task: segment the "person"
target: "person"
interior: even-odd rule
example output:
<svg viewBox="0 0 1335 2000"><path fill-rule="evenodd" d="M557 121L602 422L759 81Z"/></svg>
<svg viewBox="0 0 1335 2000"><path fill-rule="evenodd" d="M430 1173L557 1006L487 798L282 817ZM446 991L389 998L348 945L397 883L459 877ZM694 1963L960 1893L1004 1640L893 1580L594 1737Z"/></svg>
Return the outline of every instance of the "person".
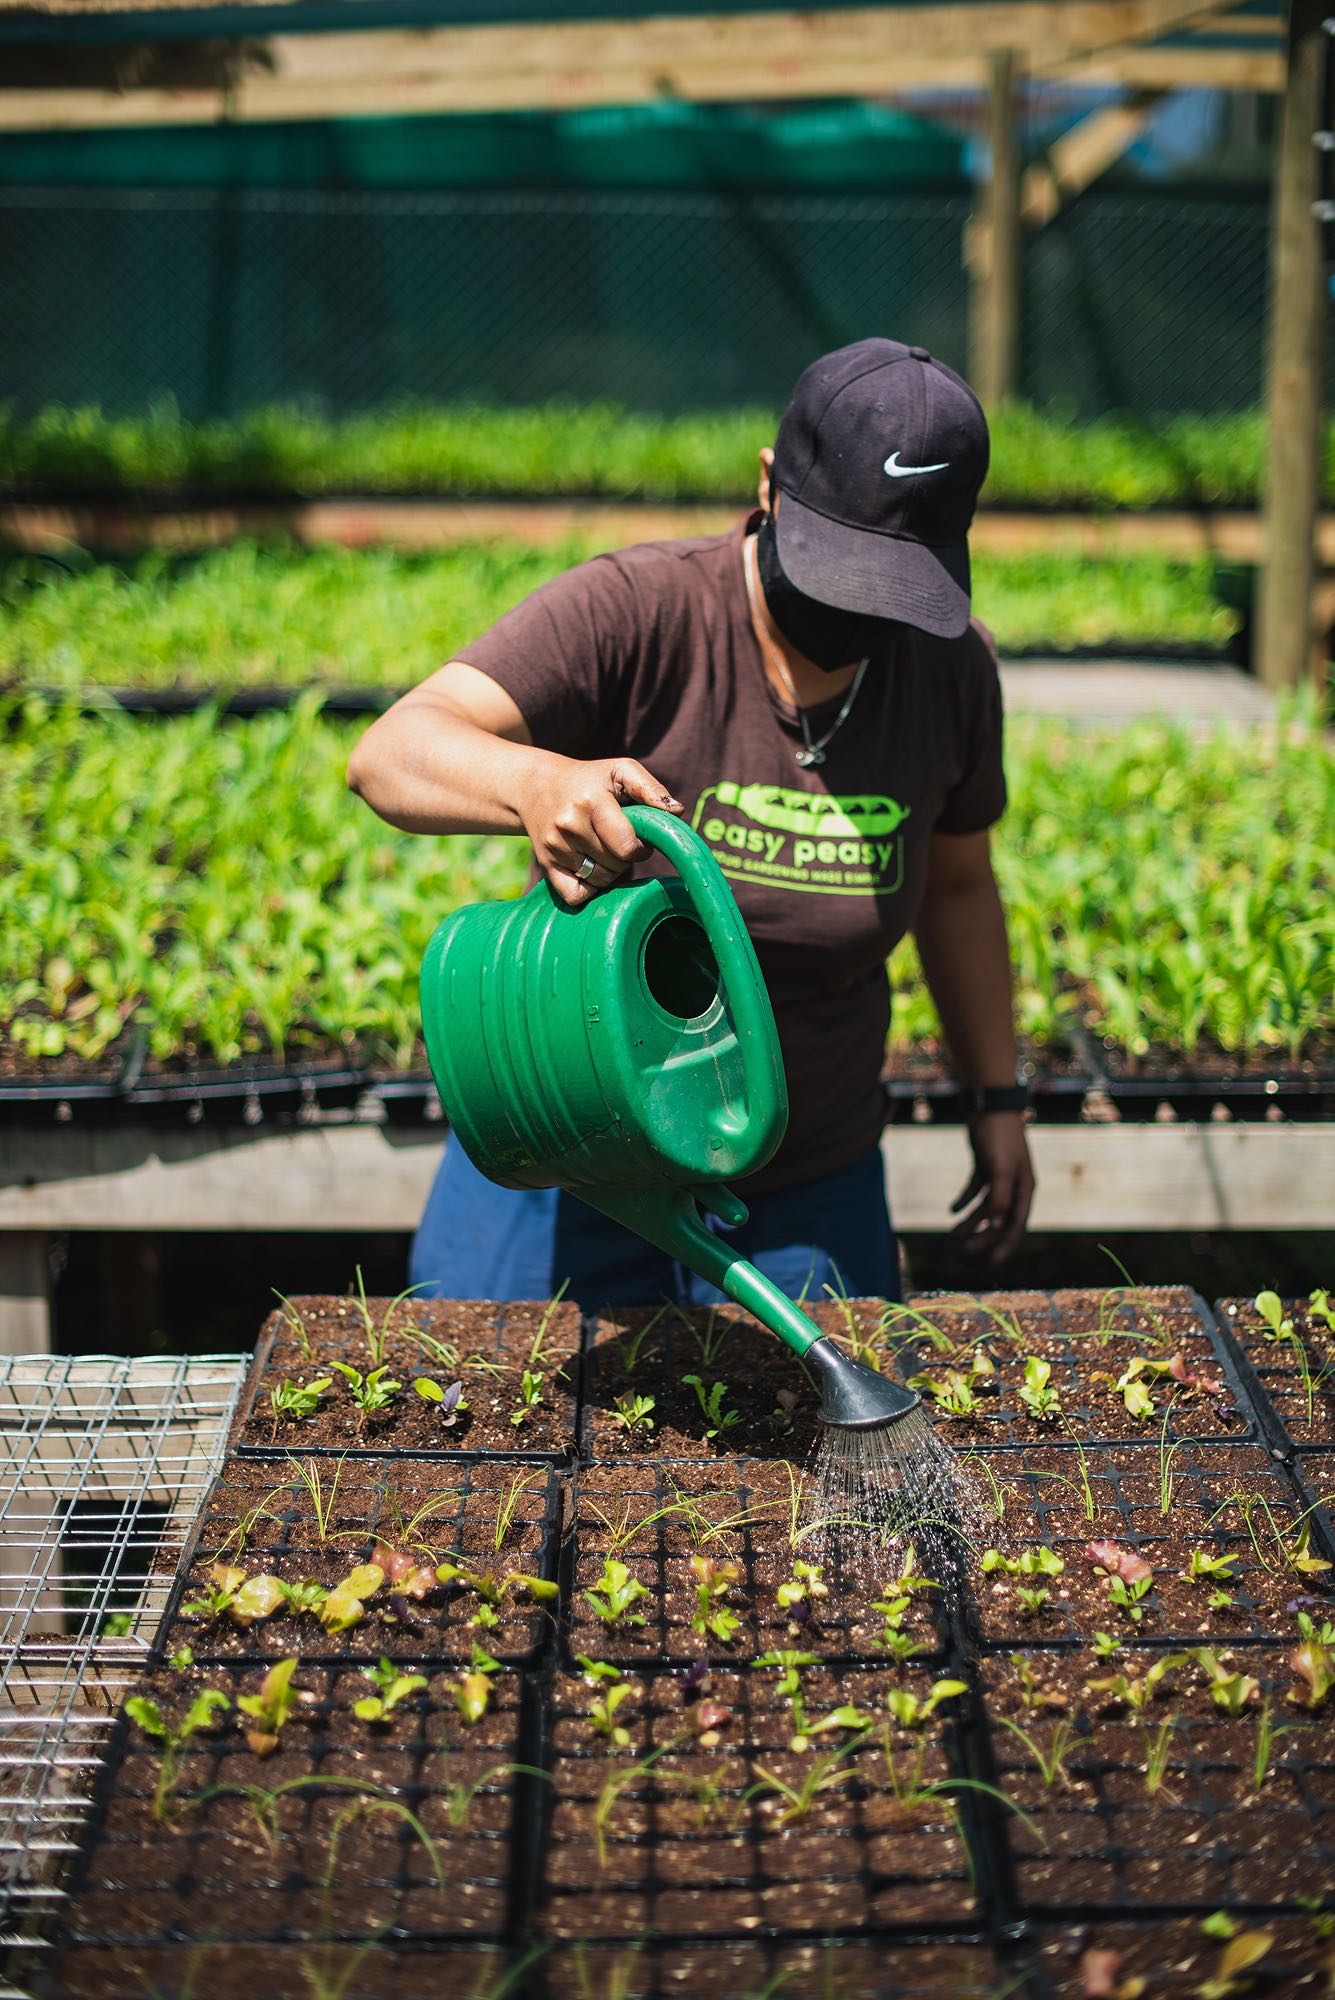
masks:
<svg viewBox="0 0 1335 2000"><path fill-rule="evenodd" d="M881 1159L890 948L911 929L966 1103L974 1169L954 1207L965 1249L1001 1262L1022 1237L1034 1189L1017 1068L1007 933L989 853L989 830L1005 809L1000 688L992 639L971 616L967 534L989 459L986 418L964 380L921 347L870 337L818 358L801 374L772 446L760 450L759 508L726 534L645 544L598 556L541 587L376 720L354 748L350 787L391 825L418 833L524 833L554 897L573 909L633 874L668 870L638 839L621 806L638 800L684 816L707 843L734 891L772 998L791 1104L787 1134L773 1160L738 1186L750 1219L724 1235L790 1296L900 1296L900 1268ZM568 1193L500 1189L448 1142L412 1249L411 1278L437 1297L547 1298L564 1279L584 1307L718 1301L703 1281Z"/></svg>

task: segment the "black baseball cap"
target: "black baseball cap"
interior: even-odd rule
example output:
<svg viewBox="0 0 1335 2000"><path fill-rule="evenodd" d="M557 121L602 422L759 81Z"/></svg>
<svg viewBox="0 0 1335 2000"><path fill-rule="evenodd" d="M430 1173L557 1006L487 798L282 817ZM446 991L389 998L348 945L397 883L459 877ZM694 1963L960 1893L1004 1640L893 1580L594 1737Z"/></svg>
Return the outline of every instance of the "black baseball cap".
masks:
<svg viewBox="0 0 1335 2000"><path fill-rule="evenodd" d="M942 637L959 637L967 627L970 610L970 570L967 534L989 462L988 428L980 403L960 376L924 348L871 337L834 351L813 362L799 378L777 434L772 481L785 496L776 518L777 552L783 571L797 590L820 602L869 616L899 620Z"/></svg>

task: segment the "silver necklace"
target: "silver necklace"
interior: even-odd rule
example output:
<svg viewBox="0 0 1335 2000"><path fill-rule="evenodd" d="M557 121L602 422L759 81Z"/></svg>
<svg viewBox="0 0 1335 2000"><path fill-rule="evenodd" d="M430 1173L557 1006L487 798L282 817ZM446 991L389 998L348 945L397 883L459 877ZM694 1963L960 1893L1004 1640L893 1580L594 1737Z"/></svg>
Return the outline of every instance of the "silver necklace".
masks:
<svg viewBox="0 0 1335 2000"><path fill-rule="evenodd" d="M758 610L752 566L754 558L754 537L748 537L744 554L744 573L753 626L763 645L769 647L770 656L793 702L804 741L802 748L795 751L795 760L802 769L820 765L826 761L825 748L847 719L862 684L868 665L867 657L861 660L843 703L830 727L817 739L813 740L805 711L799 701L795 685L780 650L770 645Z"/></svg>

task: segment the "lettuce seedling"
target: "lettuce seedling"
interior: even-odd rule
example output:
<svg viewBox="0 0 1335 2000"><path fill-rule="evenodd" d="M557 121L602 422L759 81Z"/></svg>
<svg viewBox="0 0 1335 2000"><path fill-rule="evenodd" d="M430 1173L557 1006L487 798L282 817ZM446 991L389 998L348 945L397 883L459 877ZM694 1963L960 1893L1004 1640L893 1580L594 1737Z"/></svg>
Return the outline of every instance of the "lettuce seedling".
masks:
<svg viewBox="0 0 1335 2000"><path fill-rule="evenodd" d="M269 1393L274 1422L274 1434L280 1419L304 1420L315 1414L324 1393L331 1386L332 1376L325 1376L305 1385L297 1384L285 1379Z"/></svg>
<svg viewBox="0 0 1335 2000"><path fill-rule="evenodd" d="M1126 1706L1139 1715L1146 1710L1171 1672L1189 1662L1191 1655L1183 1651L1156 1658L1142 1676L1134 1677L1121 1674L1085 1682L1086 1694L1104 1694L1108 1706Z"/></svg>
<svg viewBox="0 0 1335 2000"><path fill-rule="evenodd" d="M1277 1343L1292 1341L1295 1333L1294 1324L1291 1317L1285 1315L1280 1297L1274 1290L1263 1290L1256 1295L1254 1302L1255 1308L1263 1323L1266 1339Z"/></svg>
<svg viewBox="0 0 1335 2000"><path fill-rule="evenodd" d="M502 1577L465 1567L451 1560L437 1566L436 1579L445 1584L453 1583L477 1593L480 1603L470 1623L492 1630L499 1622L499 1607L511 1589L521 1590L536 1601L544 1602L555 1598L560 1593L558 1584L527 1573L508 1571Z"/></svg>
<svg viewBox="0 0 1335 2000"><path fill-rule="evenodd" d="M421 1376L414 1381L414 1390L420 1398L439 1407L442 1428L452 1428L463 1415L467 1413L469 1406L463 1395L462 1380L456 1380L444 1388L432 1378Z"/></svg>
<svg viewBox="0 0 1335 2000"><path fill-rule="evenodd" d="M933 1683L927 1695L919 1698L906 1689L893 1688L887 1693L886 1704L894 1721L902 1727L912 1729L924 1726L938 1705L945 1700L957 1697L967 1691L967 1684L957 1679L942 1679Z"/></svg>
<svg viewBox="0 0 1335 2000"><path fill-rule="evenodd" d="M1214 1556L1201 1547L1194 1547L1190 1554L1187 1569L1181 1573L1184 1580L1219 1579L1231 1583L1237 1581L1234 1571L1239 1558L1236 1553L1227 1553L1221 1556Z"/></svg>
<svg viewBox="0 0 1335 2000"><path fill-rule="evenodd" d="M374 1368L365 1375L350 1364L336 1361L330 1365L345 1378L351 1396L359 1411L362 1424L371 1416L378 1414L389 1406L402 1386L398 1381L387 1380L389 1372L387 1365Z"/></svg>
<svg viewBox="0 0 1335 2000"><path fill-rule="evenodd" d="M974 1368L967 1377L960 1369L948 1369L939 1375L921 1370L907 1378L907 1385L910 1389L930 1397L935 1409L946 1417L966 1419L974 1415L978 1407L976 1389L981 1385L976 1371L979 1355L976 1351ZM991 1389L996 1385L985 1377L995 1373L989 1361L981 1386Z"/></svg>
<svg viewBox="0 0 1335 2000"><path fill-rule="evenodd" d="M491 1698L491 1678L501 1671L500 1663L474 1640L471 1646L471 1667L456 1682L454 1702L465 1723L473 1725L480 1721L489 1707Z"/></svg>
<svg viewBox="0 0 1335 2000"><path fill-rule="evenodd" d="M1144 1614L1143 1601L1152 1587L1152 1572L1137 1577L1129 1583L1120 1575L1110 1576L1108 1583L1108 1598L1135 1623L1140 1624Z"/></svg>
<svg viewBox="0 0 1335 2000"><path fill-rule="evenodd" d="M1046 1422L1062 1414L1058 1393L1049 1386L1052 1370L1051 1363L1041 1357L1031 1356L1025 1359L1023 1381L1019 1389L1020 1400L1036 1420Z"/></svg>
<svg viewBox="0 0 1335 2000"><path fill-rule="evenodd" d="M1290 1656L1289 1665L1303 1684L1302 1690L1295 1687L1289 1698L1312 1711L1322 1708L1335 1682L1335 1624L1325 1619L1319 1627L1307 1612L1299 1611L1296 1616L1302 1642Z"/></svg>
<svg viewBox="0 0 1335 2000"><path fill-rule="evenodd" d="M1218 1656L1210 1648L1195 1648L1190 1655L1206 1675L1213 1701L1231 1717L1241 1716L1248 1704L1260 1693L1260 1683L1256 1678L1236 1671L1230 1672L1226 1663L1231 1655Z"/></svg>
<svg viewBox="0 0 1335 2000"><path fill-rule="evenodd" d="M510 1424L517 1428L526 1423L533 1410L541 1405L544 1375L525 1367L520 1378L518 1405L510 1412Z"/></svg>
<svg viewBox="0 0 1335 2000"><path fill-rule="evenodd" d="M651 1396L626 1392L615 1397L612 1413L612 1421L619 1424L631 1435L652 1432L655 1427L652 1413L656 1406L656 1399Z"/></svg>
<svg viewBox="0 0 1335 2000"><path fill-rule="evenodd" d="M240 1569L216 1562L209 1572L215 1588L202 1597L182 1605L182 1616L210 1620L226 1616L243 1629L271 1616L284 1604L284 1587L280 1579L267 1573L249 1577Z"/></svg>
<svg viewBox="0 0 1335 2000"><path fill-rule="evenodd" d="M1016 1593L1022 1615L1027 1616L1038 1616L1050 1601L1050 1591L1044 1586L1033 1586L1017 1585Z"/></svg>
<svg viewBox="0 0 1335 2000"><path fill-rule="evenodd" d="M1128 1414L1140 1421L1154 1416L1154 1404L1147 1385L1143 1379L1143 1374L1147 1366L1146 1357L1134 1356L1114 1383L1115 1391L1121 1395Z"/></svg>
<svg viewBox="0 0 1335 2000"><path fill-rule="evenodd" d="M693 1387L703 1415L710 1427L705 1436L712 1439L741 1421L741 1412L724 1406L728 1391L726 1383L716 1379L707 1393L701 1378L695 1374L688 1374L682 1377L683 1385Z"/></svg>
<svg viewBox="0 0 1335 2000"><path fill-rule="evenodd" d="M981 1559L981 1568L984 1573L1000 1572L1007 1575L1028 1577L1038 1575L1054 1577L1064 1574L1065 1562L1045 1545L1024 1549L1017 1558L1009 1558L993 1547L986 1550Z"/></svg>
<svg viewBox="0 0 1335 2000"><path fill-rule="evenodd" d="M629 1748L631 1739L629 1730L616 1719L618 1709L636 1692L633 1684L621 1677L618 1672L616 1679L605 1687L601 1694L596 1695L588 1710L588 1719L591 1726L606 1738L614 1748Z"/></svg>
<svg viewBox="0 0 1335 2000"><path fill-rule="evenodd" d="M627 1566L615 1559L607 1558L601 1576L584 1594L585 1600L604 1623L611 1625L623 1623L634 1626L645 1626L646 1618L631 1608L648 1594L646 1587L633 1577Z"/></svg>
<svg viewBox="0 0 1335 2000"><path fill-rule="evenodd" d="M168 1817L179 1782L181 1760L186 1747L194 1735L212 1727L215 1716L231 1707L229 1697L221 1690L206 1688L200 1690L175 1731L169 1727L157 1705L151 1698L136 1695L128 1698L125 1704L126 1714L146 1733L163 1743L152 1804L153 1819L160 1821Z"/></svg>
<svg viewBox="0 0 1335 2000"><path fill-rule="evenodd" d="M363 1674L377 1687L377 1694L361 1698L353 1704L353 1713L359 1720L372 1724L384 1722L398 1705L412 1693L428 1686L427 1676L401 1673L388 1658L381 1656L377 1664L363 1669Z"/></svg>
<svg viewBox="0 0 1335 2000"><path fill-rule="evenodd" d="M247 1745L261 1759L271 1754L278 1748L282 1730L300 1702L314 1698L292 1687L291 1680L299 1662L294 1656L277 1662L266 1672L258 1694L238 1696L237 1708L254 1720L254 1726L246 1731Z"/></svg>
<svg viewBox="0 0 1335 2000"><path fill-rule="evenodd" d="M357 1625L365 1615L365 1601L375 1594L384 1583L385 1573L378 1564L370 1563L355 1566L341 1584L327 1593L317 1612L321 1624L329 1633L341 1633Z"/></svg>
<svg viewBox="0 0 1335 2000"><path fill-rule="evenodd" d="M809 1622L817 1601L828 1596L828 1587L823 1579L823 1566L795 1559L788 1579L778 1586L776 1596L779 1607L790 1614L790 1632L794 1633Z"/></svg>
<svg viewBox="0 0 1335 2000"><path fill-rule="evenodd" d="M740 1618L723 1604L729 1589L740 1577L740 1569L737 1563L694 1554L689 1560L696 1579L696 1602L690 1623L692 1631L701 1637L712 1635L725 1644L731 1643L741 1623Z"/></svg>

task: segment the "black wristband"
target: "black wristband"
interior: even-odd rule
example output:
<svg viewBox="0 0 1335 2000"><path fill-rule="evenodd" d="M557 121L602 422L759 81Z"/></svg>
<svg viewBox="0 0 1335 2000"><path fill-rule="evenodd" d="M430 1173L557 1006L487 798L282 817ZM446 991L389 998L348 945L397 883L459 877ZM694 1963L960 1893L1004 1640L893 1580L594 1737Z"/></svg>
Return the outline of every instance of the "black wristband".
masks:
<svg viewBox="0 0 1335 2000"><path fill-rule="evenodd" d="M958 1097L963 1115L966 1119L997 1112L1024 1112L1030 1105L1030 1091L1026 1084L1019 1082L1006 1086L981 1086L959 1085Z"/></svg>

